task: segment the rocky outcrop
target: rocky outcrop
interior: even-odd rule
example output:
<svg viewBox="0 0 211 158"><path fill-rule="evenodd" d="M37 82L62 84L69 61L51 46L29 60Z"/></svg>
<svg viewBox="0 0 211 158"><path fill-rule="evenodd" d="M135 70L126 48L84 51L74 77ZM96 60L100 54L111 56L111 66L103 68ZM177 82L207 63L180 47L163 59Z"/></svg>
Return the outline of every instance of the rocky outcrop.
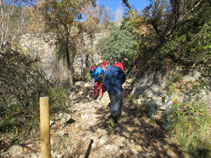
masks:
<svg viewBox="0 0 211 158"><path fill-rule="evenodd" d="M56 39L54 34L26 34L22 36L20 40L20 46L23 50L25 54L30 56L34 58L36 58L40 60L39 65L44 72L46 73L46 77L50 80L57 81L57 80L62 81L64 81L68 79L68 70L66 66L63 61L60 60L60 62L56 57L56 44L55 46Z"/></svg>
<svg viewBox="0 0 211 158"><path fill-rule="evenodd" d="M180 75L175 72L171 74L168 74L168 73L164 75L158 72L153 72L155 73L148 72L144 74L141 78L136 79L136 80L133 85L133 89L132 90L131 95L135 97L138 103L140 104L147 100L152 101L162 109L164 110L170 106L175 102L184 103L182 102L187 102L191 103L195 102L199 102L206 105L211 105L211 92L208 86L203 85L205 79L201 76L201 72L193 71L184 76ZM209 106L208 109L210 108Z"/></svg>
<svg viewBox="0 0 211 158"><path fill-rule="evenodd" d="M21 37L20 42L20 46L22 50L23 50L25 54L35 58L40 59L39 65L40 65L43 71L47 74L47 78L51 80L55 80L64 81L68 79L68 70L66 65L63 60L58 60L56 50L56 35L53 33L50 33L46 34L26 34ZM101 33L97 33L99 34L96 34L93 40L93 44L91 44L91 41L89 37L85 34L82 35L83 39L83 43L77 43L77 47L78 47L80 51L77 54L73 64L74 68L75 75L80 75L78 76L85 75L89 70L89 66L93 64L96 64L102 61L100 54L99 56L95 50L95 48L96 44L99 39L103 38L107 34Z"/></svg>

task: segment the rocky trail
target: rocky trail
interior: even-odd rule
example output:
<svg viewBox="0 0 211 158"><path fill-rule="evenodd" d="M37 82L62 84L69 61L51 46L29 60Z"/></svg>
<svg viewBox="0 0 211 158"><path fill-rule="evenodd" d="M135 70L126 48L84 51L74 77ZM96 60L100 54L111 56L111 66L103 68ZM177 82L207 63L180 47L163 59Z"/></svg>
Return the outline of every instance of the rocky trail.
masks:
<svg viewBox="0 0 211 158"><path fill-rule="evenodd" d="M61 130L57 130L55 124L51 131L56 134L51 138L58 142L52 144L58 144L58 146L52 146L55 150L59 151L61 156L79 158L119 158L156 158L160 157L163 158L177 158L187 157L187 155L174 143L170 140L165 132L162 128L159 119L151 120L146 117L143 112L134 106L131 106L130 100L127 100L127 84L124 85L125 89L124 106L121 119L120 120L120 126L114 129L110 125L108 120L109 114L109 98L106 91L102 99L92 100L92 89L81 84L78 87L78 93L71 96L71 101L73 106L69 109L75 122L68 124L64 127L58 126Z"/></svg>
<svg viewBox="0 0 211 158"><path fill-rule="evenodd" d="M108 106L109 102L109 98L106 91L102 99L92 100L92 94L93 92L89 85L85 83L81 83L76 85L77 87L75 92L70 94L70 101L68 109L70 114L61 113L51 117L53 123L51 126L51 144L52 158L62 158L60 157L69 158L160 158L181 158L188 157L186 153L170 139L163 129L159 118L159 114L157 114L154 120L147 118L143 111L132 105L130 100L127 97L127 83L124 84L125 90L124 104L119 127L115 128L115 129L111 127L108 120L108 116L110 115ZM15 149L9 149L8 151L11 157L27 157L36 158L41 157L40 152L39 139L35 138L27 142L27 148L22 146L18 147L17 145Z"/></svg>

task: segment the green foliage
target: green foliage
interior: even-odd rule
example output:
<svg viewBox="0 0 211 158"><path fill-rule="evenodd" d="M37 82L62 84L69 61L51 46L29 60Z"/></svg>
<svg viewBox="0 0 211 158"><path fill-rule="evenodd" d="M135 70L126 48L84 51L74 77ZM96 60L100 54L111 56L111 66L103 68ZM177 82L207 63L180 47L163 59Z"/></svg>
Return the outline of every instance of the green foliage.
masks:
<svg viewBox="0 0 211 158"><path fill-rule="evenodd" d="M93 80L92 79L90 72L89 72L87 73L86 74L85 79L89 81Z"/></svg>
<svg viewBox="0 0 211 158"><path fill-rule="evenodd" d="M175 89L176 89L174 84L172 80L167 80L167 84L168 92L169 95L173 93L174 91L175 93Z"/></svg>
<svg viewBox="0 0 211 158"><path fill-rule="evenodd" d="M182 79L182 74L178 73L176 74L171 76L171 78L169 78L166 82L167 85L165 86L167 86L168 94L171 94L175 92L176 88L175 84L176 82L180 82Z"/></svg>
<svg viewBox="0 0 211 158"><path fill-rule="evenodd" d="M210 27L211 21L208 22L197 28L194 28L194 30L187 30L187 32L186 32L183 30L182 32L178 32L176 36L170 41L165 43L161 50L163 56L170 54L174 55L175 59L177 59L179 58L183 60L192 60L196 62L201 63L199 62L206 63L209 59L210 61L210 54L208 51L209 47L210 49L210 44L211 32ZM182 26L183 27L181 28L186 27L187 23ZM189 25L193 25L192 22L189 22Z"/></svg>
<svg viewBox="0 0 211 158"><path fill-rule="evenodd" d="M151 119L155 119L155 113L156 113L158 109L158 105L153 101L152 100L150 101L144 101L144 104L145 110L149 118L150 117Z"/></svg>
<svg viewBox="0 0 211 158"><path fill-rule="evenodd" d="M210 76L211 72L210 71L211 53L210 49L211 47L210 45L211 41L210 42L211 36L211 22L210 18L204 18L211 14L209 10L208 12L209 7L207 7L203 6L203 10L200 9L195 16L190 17L190 18L179 25L178 25L176 30L175 31L171 40L164 42L159 51L159 56L164 59L164 58L169 57L174 61L178 63L186 66L187 68L191 67L195 68L196 66L198 67L202 67L202 72L204 76Z"/></svg>
<svg viewBox="0 0 211 158"><path fill-rule="evenodd" d="M34 100L29 107L25 108L23 107L19 104L14 104L9 106L6 104L0 104L1 109L5 110L0 113L1 122L0 120L0 132L4 133L6 132L10 132L14 133L18 131L23 127L27 127L24 129L37 129L39 126L39 100ZM55 113L63 111L66 112L68 111L65 105L66 105L66 101L67 99L65 89L53 87L51 87L45 91L42 96L47 96L49 97L50 111L51 115Z"/></svg>
<svg viewBox="0 0 211 158"><path fill-rule="evenodd" d="M12 118L12 119L8 121L4 121L1 125L1 129L0 132L5 132L12 131L14 134L16 127L17 129L17 126L22 122L17 122L16 118Z"/></svg>
<svg viewBox="0 0 211 158"><path fill-rule="evenodd" d="M190 68L196 68L202 70L203 76L210 77L211 72L211 68L209 63L211 62L210 44L211 34L210 26L211 22L210 17L211 14L210 3L208 0L200 1L195 0L191 1L186 1L182 0L181 2L171 1L151 1L151 5L150 5L144 9L143 14L133 11L128 12L128 20L130 24L135 28L135 32L139 33L141 35L141 39L139 41L139 56L140 60L139 69L144 72L147 70L165 70L165 66L183 65L186 69L186 70L190 70ZM166 62L168 58L169 62Z"/></svg>
<svg viewBox="0 0 211 158"><path fill-rule="evenodd" d="M94 4L94 1L79 0L64 0L62 1L45 1L38 7L41 14L42 15L45 22L46 30L50 32L55 32L57 37L57 46L58 50L57 53L59 53L58 58L61 59L65 59L66 61L67 67L70 72L69 79L72 85L74 78L74 74L73 76L74 70L73 65L77 51L76 48L76 40L79 36L80 28L78 30L79 21L82 17L82 13L85 9L87 7L92 4Z"/></svg>
<svg viewBox="0 0 211 158"><path fill-rule="evenodd" d="M48 89L47 95L50 99L50 111L51 113L55 113L59 111L67 111L67 108L65 107L66 103L65 103L67 99L66 96L66 90L61 88L52 87Z"/></svg>
<svg viewBox="0 0 211 158"><path fill-rule="evenodd" d="M4 47L3 48L0 52L1 56L0 61L4 66L0 66L0 91L2 98L1 100L3 105L5 104L9 106L11 104L18 104L23 106L24 107L31 106L33 101L38 99L41 89L49 85L48 84L43 75L34 65L35 64L37 59L33 59L17 51L17 49L13 48L9 45Z"/></svg>
<svg viewBox="0 0 211 158"><path fill-rule="evenodd" d="M207 140L210 140L210 135L206 132L210 131L211 127L211 123L210 116L207 111L205 105L196 102L192 104L185 103L179 104L172 104L172 107L168 109L164 112L162 114L162 119L164 123L165 127L165 129L169 131L178 141L179 143L183 145L185 149L189 151L193 156L193 157L197 157L197 151L202 150L206 150L210 151L210 147L211 145L209 141Z"/></svg>
<svg viewBox="0 0 211 158"><path fill-rule="evenodd" d="M123 21L121 26L119 27L115 27L110 34L108 38L104 39L101 40L98 44L98 49L103 56L104 60L108 60L112 59L118 61L123 61L125 58L128 62L128 65L132 65L137 57L138 55L138 45L139 47L138 35L135 31L134 33L134 28L128 23L126 21Z"/></svg>
<svg viewBox="0 0 211 158"><path fill-rule="evenodd" d="M201 81L199 84L195 85L193 85L191 92L191 93L196 94L197 94L203 89L205 89L206 85L208 87L210 83L206 81Z"/></svg>

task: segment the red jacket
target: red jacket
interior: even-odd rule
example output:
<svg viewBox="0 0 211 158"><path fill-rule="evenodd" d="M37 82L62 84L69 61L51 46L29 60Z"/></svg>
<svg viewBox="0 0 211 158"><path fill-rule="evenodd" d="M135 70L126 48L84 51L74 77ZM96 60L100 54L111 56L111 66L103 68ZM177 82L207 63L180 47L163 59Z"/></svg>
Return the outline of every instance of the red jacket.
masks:
<svg viewBox="0 0 211 158"><path fill-rule="evenodd" d="M114 66L120 68L124 71L124 68L121 62L118 62L114 64Z"/></svg>
<svg viewBox="0 0 211 158"><path fill-rule="evenodd" d="M94 70L94 66L91 66L90 69L92 72Z"/></svg>
<svg viewBox="0 0 211 158"><path fill-rule="evenodd" d="M102 63L105 67L108 63L106 61L103 61Z"/></svg>
<svg viewBox="0 0 211 158"><path fill-rule="evenodd" d="M103 64L102 69L103 67L104 71L107 71L108 70L107 65L108 63L105 61L103 61L102 64Z"/></svg>

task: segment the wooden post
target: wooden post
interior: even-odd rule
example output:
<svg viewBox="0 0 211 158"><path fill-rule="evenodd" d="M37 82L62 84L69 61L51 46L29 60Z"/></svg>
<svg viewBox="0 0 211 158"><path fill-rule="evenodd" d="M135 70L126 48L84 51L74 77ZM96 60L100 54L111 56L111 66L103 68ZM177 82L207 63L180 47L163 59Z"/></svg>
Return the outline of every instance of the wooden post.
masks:
<svg viewBox="0 0 211 158"><path fill-rule="evenodd" d="M49 98L47 97L40 97L40 123L41 139L41 154L42 158L51 158L50 140L50 125L49 108Z"/></svg>

